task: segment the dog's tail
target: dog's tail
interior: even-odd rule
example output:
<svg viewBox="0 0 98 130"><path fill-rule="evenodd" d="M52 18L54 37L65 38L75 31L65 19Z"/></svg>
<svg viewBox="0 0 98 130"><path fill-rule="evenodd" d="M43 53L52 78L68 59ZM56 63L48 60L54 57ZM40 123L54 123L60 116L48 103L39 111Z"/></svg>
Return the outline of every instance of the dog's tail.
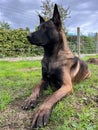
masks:
<svg viewBox="0 0 98 130"><path fill-rule="evenodd" d="M78 57L74 57L73 60L74 63L71 68L71 78L73 79L77 74L80 68L80 65Z"/></svg>
<svg viewBox="0 0 98 130"><path fill-rule="evenodd" d="M91 73L89 69L88 70L88 66L87 63L77 58L76 61L76 62L72 68L71 71L72 81L76 83L81 82L79 81L84 80L90 77L91 75Z"/></svg>

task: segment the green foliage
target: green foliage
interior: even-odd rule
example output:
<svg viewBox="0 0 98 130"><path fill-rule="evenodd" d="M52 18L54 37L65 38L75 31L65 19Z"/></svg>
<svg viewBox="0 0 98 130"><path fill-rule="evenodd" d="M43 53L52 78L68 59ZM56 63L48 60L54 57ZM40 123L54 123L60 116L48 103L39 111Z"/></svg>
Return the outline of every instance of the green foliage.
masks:
<svg viewBox="0 0 98 130"><path fill-rule="evenodd" d="M17 56L21 56L19 55L24 56L31 56L29 55L33 56L36 55L40 55L42 53L42 49L35 47L37 46L33 46L27 41L26 37L29 32L26 28L26 30L21 29L11 30L6 30L0 29L0 57L5 57L9 56L8 57L12 56L16 57Z"/></svg>
<svg viewBox="0 0 98 130"><path fill-rule="evenodd" d="M10 25L6 22L2 21L4 22L0 22L0 29L4 29L7 30L11 29Z"/></svg>
<svg viewBox="0 0 98 130"><path fill-rule="evenodd" d="M93 37L86 36L82 36L81 39L81 44L82 42L81 47L81 53L85 53L84 54L88 53L92 54L90 53L95 53L95 38Z"/></svg>
<svg viewBox="0 0 98 130"><path fill-rule="evenodd" d="M51 2L51 0L45 0L47 1L42 1L42 7L41 5L43 17L46 19L44 20L47 20L52 17L53 13L54 4L55 3Z"/></svg>
<svg viewBox="0 0 98 130"><path fill-rule="evenodd" d="M77 36L67 36L67 41L68 39L69 46L72 51L73 52L77 52Z"/></svg>
<svg viewBox="0 0 98 130"><path fill-rule="evenodd" d="M41 55L43 51L44 50L40 47L34 46L33 44L33 46L28 42L26 37L29 32L29 30L27 27L25 30L21 29L9 30L0 29L0 55L1 59L3 57L10 57L14 56L12 57L23 56L32 56ZM95 53L96 52L95 49L96 51L95 44L95 39L94 37L82 36L81 37L81 42L80 47L81 53L89 53L87 54L91 53ZM67 37L69 44L70 47L73 52L77 52L77 37L75 36L67 36Z"/></svg>
<svg viewBox="0 0 98 130"><path fill-rule="evenodd" d="M46 20L50 19L51 17L52 19L53 14L54 4L55 3L50 1L52 0L45 0L47 1L42 1L42 7L41 5L42 10L41 14L43 14L43 16L45 19ZM65 7L64 9L62 5L58 5L58 8L60 15L63 27L63 28L66 32L65 28L66 29L64 25L64 21L66 17L67 18L68 17L70 13L69 8L65 9Z"/></svg>

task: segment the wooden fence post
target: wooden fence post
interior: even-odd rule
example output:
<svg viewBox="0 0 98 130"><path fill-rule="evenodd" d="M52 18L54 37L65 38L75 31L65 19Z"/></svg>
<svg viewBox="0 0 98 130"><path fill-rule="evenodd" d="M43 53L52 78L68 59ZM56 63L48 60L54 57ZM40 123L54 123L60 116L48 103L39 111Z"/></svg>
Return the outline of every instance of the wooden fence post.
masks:
<svg viewBox="0 0 98 130"><path fill-rule="evenodd" d="M96 54L98 54L98 33L96 33Z"/></svg>
<svg viewBox="0 0 98 130"><path fill-rule="evenodd" d="M80 58L80 27L77 27L77 43L78 55Z"/></svg>

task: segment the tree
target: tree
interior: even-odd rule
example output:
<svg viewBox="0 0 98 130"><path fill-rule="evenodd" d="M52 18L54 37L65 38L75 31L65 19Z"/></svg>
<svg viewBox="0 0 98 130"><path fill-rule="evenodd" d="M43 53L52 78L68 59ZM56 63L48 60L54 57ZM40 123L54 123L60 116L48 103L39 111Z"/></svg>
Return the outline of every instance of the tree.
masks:
<svg viewBox="0 0 98 130"><path fill-rule="evenodd" d="M4 21L2 22L0 22L0 28L3 29L7 30L11 29L10 25L6 22Z"/></svg>
<svg viewBox="0 0 98 130"><path fill-rule="evenodd" d="M51 0L45 0L47 1L42 1L42 7L41 5L42 10L41 14L42 14L45 20L47 20L52 17L53 13L54 5L53 1L52 3ZM60 5L58 5L58 8L60 13L62 24L65 31L64 22L65 18L67 18L70 13L69 8L65 9Z"/></svg>
<svg viewBox="0 0 98 130"><path fill-rule="evenodd" d="M26 31L29 32L30 32L30 31L29 27L26 27Z"/></svg>

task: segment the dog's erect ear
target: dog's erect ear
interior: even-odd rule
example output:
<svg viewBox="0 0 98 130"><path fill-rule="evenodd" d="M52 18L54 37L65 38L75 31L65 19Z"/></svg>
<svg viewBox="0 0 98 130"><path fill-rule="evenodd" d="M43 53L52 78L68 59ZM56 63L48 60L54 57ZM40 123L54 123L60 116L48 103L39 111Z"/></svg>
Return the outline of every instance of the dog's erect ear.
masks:
<svg viewBox="0 0 98 130"><path fill-rule="evenodd" d="M44 22L45 22L45 21L42 16L39 15L40 23L40 24Z"/></svg>
<svg viewBox="0 0 98 130"><path fill-rule="evenodd" d="M54 23L57 27L61 27L61 21L60 16L57 5L56 3L54 7L53 18L52 19Z"/></svg>

